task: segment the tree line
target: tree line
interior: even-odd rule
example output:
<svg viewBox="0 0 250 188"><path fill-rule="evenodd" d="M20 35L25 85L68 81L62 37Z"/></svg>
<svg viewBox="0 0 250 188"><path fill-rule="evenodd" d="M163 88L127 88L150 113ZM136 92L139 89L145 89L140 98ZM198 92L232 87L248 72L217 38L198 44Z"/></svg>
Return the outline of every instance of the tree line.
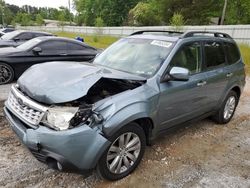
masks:
<svg viewBox="0 0 250 188"><path fill-rule="evenodd" d="M84 24L86 25L93 26L101 22L107 26L116 26L131 25L142 26L165 25L177 24L190 25L205 25L210 24L212 18L221 18L224 4L224 0L152 0L105 0L107 1L99 0L74 0L75 7L77 11L76 21L80 25ZM240 0L234 1L232 0L228 2L225 17L224 24L250 24L250 0Z"/></svg>
<svg viewBox="0 0 250 188"><path fill-rule="evenodd" d="M77 14L73 15L67 7L60 7L59 9L51 8L40 8L28 6L19 7L15 5L5 4L4 0L0 0L0 24L12 25L19 24L24 26L31 25L44 25L44 19L59 20L61 23L73 21L78 25L97 26L140 26L175 25L206 25L211 23L212 18L221 18L225 0L146 0L77 0L73 0L74 8ZM238 1L229 0L227 4L224 24L250 24L250 0L236 0Z"/></svg>
<svg viewBox="0 0 250 188"><path fill-rule="evenodd" d="M57 20L61 22L61 23L73 21L74 17L74 15L70 12L68 8L64 7L60 7L59 9L53 8L39 8L31 6L26 5L21 7L14 5L7 4L3 1L5 0L0 0L0 24L3 25L14 25L19 24L23 26L34 25L43 25L44 23L44 19Z"/></svg>

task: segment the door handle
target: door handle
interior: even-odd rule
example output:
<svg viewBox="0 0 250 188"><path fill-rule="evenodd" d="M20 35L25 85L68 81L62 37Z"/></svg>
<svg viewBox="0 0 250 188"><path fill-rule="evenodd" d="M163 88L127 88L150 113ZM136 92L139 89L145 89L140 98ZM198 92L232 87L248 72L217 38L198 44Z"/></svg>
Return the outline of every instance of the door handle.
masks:
<svg viewBox="0 0 250 188"><path fill-rule="evenodd" d="M208 83L205 81L201 81L197 83L197 86L200 87L204 86Z"/></svg>
<svg viewBox="0 0 250 188"><path fill-rule="evenodd" d="M228 78L233 76L233 73L227 73L226 77Z"/></svg>
<svg viewBox="0 0 250 188"><path fill-rule="evenodd" d="M63 53L61 53L60 56L67 56L69 54Z"/></svg>

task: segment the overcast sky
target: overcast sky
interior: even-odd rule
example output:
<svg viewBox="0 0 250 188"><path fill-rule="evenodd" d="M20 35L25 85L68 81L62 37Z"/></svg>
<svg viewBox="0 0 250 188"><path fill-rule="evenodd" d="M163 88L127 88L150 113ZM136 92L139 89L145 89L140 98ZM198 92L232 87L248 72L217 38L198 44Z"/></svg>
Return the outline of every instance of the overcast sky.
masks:
<svg viewBox="0 0 250 188"><path fill-rule="evenodd" d="M4 0L5 2L9 4L13 4L18 6L29 5L37 7L48 7L59 8L61 6L65 6L63 7L67 6L68 8L68 0ZM72 3L72 0L71 1Z"/></svg>

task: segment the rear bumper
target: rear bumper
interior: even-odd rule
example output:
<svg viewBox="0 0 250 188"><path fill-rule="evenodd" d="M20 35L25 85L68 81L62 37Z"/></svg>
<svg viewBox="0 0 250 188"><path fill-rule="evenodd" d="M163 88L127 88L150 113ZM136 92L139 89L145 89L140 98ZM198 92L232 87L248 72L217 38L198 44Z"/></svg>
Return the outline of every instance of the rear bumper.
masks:
<svg viewBox="0 0 250 188"><path fill-rule="evenodd" d="M32 129L27 126L22 122L5 107L4 108L4 113L12 128L24 145L26 145L34 156L40 161L47 164L51 167L57 169L57 161L61 164L63 171L71 171L81 173L85 173L90 171L96 167L98 161L105 150L106 150L110 143L109 141L97 132L89 127L84 125L70 130L64 131L55 131L40 125L38 129Z"/></svg>

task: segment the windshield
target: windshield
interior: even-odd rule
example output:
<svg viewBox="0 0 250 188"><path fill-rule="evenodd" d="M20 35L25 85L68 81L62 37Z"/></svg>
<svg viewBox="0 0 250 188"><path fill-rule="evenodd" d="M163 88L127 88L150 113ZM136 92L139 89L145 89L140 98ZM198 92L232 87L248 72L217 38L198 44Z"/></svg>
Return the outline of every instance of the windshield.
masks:
<svg viewBox="0 0 250 188"><path fill-rule="evenodd" d="M17 48L23 50L27 50L34 47L39 43L41 42L41 40L37 38L33 38L35 39L32 39L16 47Z"/></svg>
<svg viewBox="0 0 250 188"><path fill-rule="evenodd" d="M1 37L2 39L7 40L11 40L15 38L16 36L20 34L20 32L18 31L15 31L7 33Z"/></svg>
<svg viewBox="0 0 250 188"><path fill-rule="evenodd" d="M110 68L130 73L134 74L148 78L153 76L160 67L169 54L172 48L173 43L165 41L145 39L127 38L120 40L112 45L95 59L93 63L101 65Z"/></svg>

